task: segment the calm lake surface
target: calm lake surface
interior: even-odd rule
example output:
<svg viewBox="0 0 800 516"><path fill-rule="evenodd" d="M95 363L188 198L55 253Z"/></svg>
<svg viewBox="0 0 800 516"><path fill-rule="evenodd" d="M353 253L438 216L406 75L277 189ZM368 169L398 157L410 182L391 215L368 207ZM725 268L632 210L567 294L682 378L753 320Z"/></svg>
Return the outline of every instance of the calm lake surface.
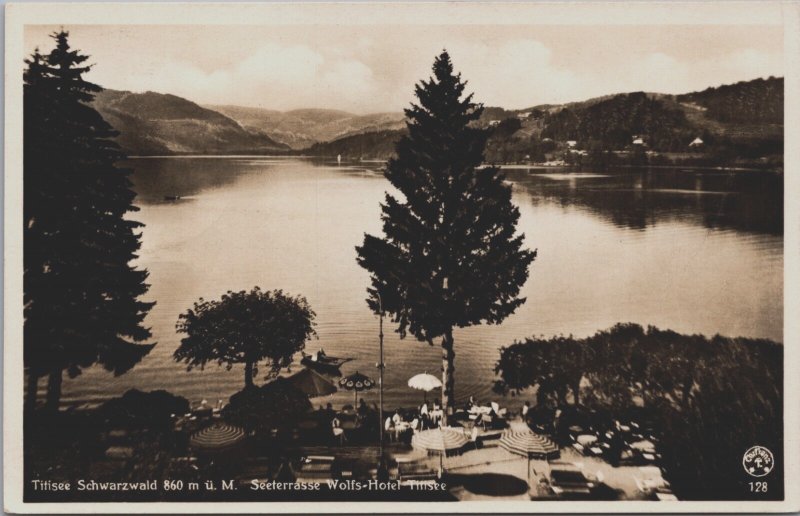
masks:
<svg viewBox="0 0 800 516"><path fill-rule="evenodd" d="M619 322L634 322L683 332L783 339L783 176L766 172L731 172L666 169L604 173L569 173L559 169L509 168L506 173L521 213L520 227L528 246L540 251L522 293L528 301L501 325L463 329L456 332L456 398L496 399L491 390L499 347L533 335L572 334L583 337ZM355 357L343 367L344 374L358 371L376 377L378 319L365 305L368 274L356 264L356 249L365 232L379 234L379 205L390 186L381 174L382 163L340 164L289 158L179 158L131 160L140 211L132 216L145 224L138 266L150 270L148 299L158 301L146 321L159 345L132 371L118 378L96 368L64 383L65 403L97 402L135 387L143 390L166 389L195 401L225 399L243 386L243 368L226 369L215 364L190 372L171 358L181 338L174 330L178 315L199 298L216 299L227 291L261 287L305 295L316 312L319 339L306 344L309 353L322 347L330 355ZM439 375L441 350L410 338L400 341L387 320L385 406L420 404L422 393L406 387L408 377L424 371ZM312 400L315 404L352 402L352 393L344 392ZM364 394L368 404L378 400L376 390ZM501 405L518 406L522 400L508 397ZM163 201L169 194L183 197L178 202Z"/></svg>

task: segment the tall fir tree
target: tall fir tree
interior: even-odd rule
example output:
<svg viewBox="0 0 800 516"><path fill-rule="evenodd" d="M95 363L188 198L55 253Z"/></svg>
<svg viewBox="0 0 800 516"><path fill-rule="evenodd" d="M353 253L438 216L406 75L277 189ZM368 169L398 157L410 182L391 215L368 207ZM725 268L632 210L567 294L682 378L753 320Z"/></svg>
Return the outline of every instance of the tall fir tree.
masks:
<svg viewBox="0 0 800 516"><path fill-rule="evenodd" d="M382 207L383 237L365 235L363 245L357 248L359 264L370 272L372 284L367 302L374 311L381 308L391 315L403 339L409 331L416 339L432 344L441 337L442 359L442 405L445 409L445 421L454 404L454 329L485 323L498 324L515 311L526 299L518 297L536 253L523 248L524 235L515 235L520 211L511 203L511 189L497 167L482 166L488 132L471 124L481 116L482 106L472 102L472 95L463 96L466 84L454 70L449 56L445 50L433 63L434 77L415 86L418 103L405 110L408 132L396 145L396 157L388 162L384 175L403 196L401 200L387 193Z"/></svg>
<svg viewBox="0 0 800 516"><path fill-rule="evenodd" d="M117 134L89 104L102 88L82 79L90 67L83 64L89 58L68 46L68 33L63 30L52 35L57 45L46 57L36 51L27 62L24 80L24 227L25 364L28 375L28 408L35 407L39 377L48 376L46 406L56 410L60 401L63 372L75 377L85 368L97 363L118 375L128 371L148 353L155 344L141 344L152 335L141 323L154 303L138 300L147 290L147 272L130 266L140 246L140 236L134 231L143 225L125 218L125 213L138 210L132 203L135 196L129 180L130 170L118 168L114 164L125 157L113 140Z"/></svg>

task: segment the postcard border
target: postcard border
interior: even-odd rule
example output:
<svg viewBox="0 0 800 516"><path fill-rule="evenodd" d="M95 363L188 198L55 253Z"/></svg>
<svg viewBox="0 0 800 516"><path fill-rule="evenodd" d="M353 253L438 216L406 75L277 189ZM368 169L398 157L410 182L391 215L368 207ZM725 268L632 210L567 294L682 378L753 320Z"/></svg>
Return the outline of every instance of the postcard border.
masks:
<svg viewBox="0 0 800 516"><path fill-rule="evenodd" d="M800 466L800 440L795 437L800 426L799 396L800 378L792 373L800 363L800 320L795 316L800 313L800 183L800 137L800 2L774 0L758 2L634 2L481 3L456 2L376 3L339 2L250 4L66 3L6 4L5 118L4 333L4 401L3 405L4 477L4 504L6 511L20 513L132 513L193 513L312 512L326 513L447 512L553 512L624 512L784 512L800 510L800 490L798 485ZM645 18L649 24L661 24L659 13L667 11L674 17L677 6L685 11L679 16L683 24L782 24L785 37L785 130L784 343L784 428L785 500L767 502L641 502L633 501L595 502L527 502L505 501L419 502L229 502L74 503L64 504L22 502L22 402L23 376L21 344L22 328L22 89L23 29L26 24L249 24L260 18L271 24L373 24L392 20L391 24L515 24L532 23L544 25L569 24L596 24L613 19L615 25L638 24Z"/></svg>

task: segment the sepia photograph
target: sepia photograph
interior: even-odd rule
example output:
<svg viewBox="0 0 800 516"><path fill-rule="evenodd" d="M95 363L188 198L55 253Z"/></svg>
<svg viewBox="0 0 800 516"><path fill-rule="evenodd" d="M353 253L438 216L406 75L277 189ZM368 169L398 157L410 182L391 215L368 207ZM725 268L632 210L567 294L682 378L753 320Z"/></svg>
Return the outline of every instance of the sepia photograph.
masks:
<svg viewBox="0 0 800 516"><path fill-rule="evenodd" d="M796 316L798 229L795 137L800 4L796 2L572 3L285 3L267 4L12 4L6 8L4 484L6 510L17 512L542 512L588 510L654 512L697 510L795 510L797 409L796 354L783 344L797 339Z"/></svg>

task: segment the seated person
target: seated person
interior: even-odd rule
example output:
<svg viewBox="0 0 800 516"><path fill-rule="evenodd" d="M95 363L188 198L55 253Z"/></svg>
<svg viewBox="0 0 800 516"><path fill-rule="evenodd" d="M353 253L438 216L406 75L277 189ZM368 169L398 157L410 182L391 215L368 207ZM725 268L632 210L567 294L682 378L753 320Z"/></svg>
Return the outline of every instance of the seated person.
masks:
<svg viewBox="0 0 800 516"><path fill-rule="evenodd" d="M342 442L344 439L344 430L341 426L340 420L335 416L331 422L332 430L334 437L339 438Z"/></svg>
<svg viewBox="0 0 800 516"><path fill-rule="evenodd" d="M394 425L393 421L391 417L387 416L387 417L384 423L384 431L389 434L390 438L390 440L393 440L392 436L394 432L391 431L394 429Z"/></svg>
<svg viewBox="0 0 800 516"><path fill-rule="evenodd" d="M421 421L422 428L426 428L431 426L430 423L430 417L428 409L427 403L423 403L419 409L419 417Z"/></svg>
<svg viewBox="0 0 800 516"><path fill-rule="evenodd" d="M365 402L363 398L361 398L358 407L357 411L358 415L363 416L367 415L369 411L369 409Z"/></svg>

